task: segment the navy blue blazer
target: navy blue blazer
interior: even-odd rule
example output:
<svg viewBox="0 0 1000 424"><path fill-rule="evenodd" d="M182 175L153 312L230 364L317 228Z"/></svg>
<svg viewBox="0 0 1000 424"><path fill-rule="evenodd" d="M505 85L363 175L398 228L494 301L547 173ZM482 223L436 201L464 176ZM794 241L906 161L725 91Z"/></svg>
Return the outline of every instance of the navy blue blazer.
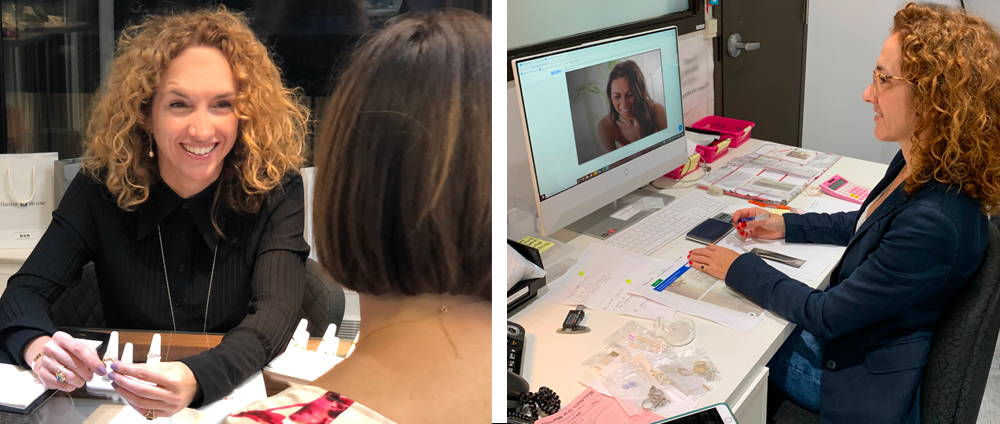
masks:
<svg viewBox="0 0 1000 424"><path fill-rule="evenodd" d="M946 308L979 266L984 256L988 238L988 219L980 210L978 201L960 193L957 187L930 182L909 197L901 185L854 232L860 212L785 214L786 242L847 245L843 256L831 275L827 290L816 290L783 274L753 254L743 254L734 261L726 276L727 285L744 294L761 306L781 316L816 336L824 344L820 412L823 423L882 423L919 422L919 388L929 351L934 325ZM864 207L889 185L905 164L901 153L897 153L883 178L867 198Z"/></svg>

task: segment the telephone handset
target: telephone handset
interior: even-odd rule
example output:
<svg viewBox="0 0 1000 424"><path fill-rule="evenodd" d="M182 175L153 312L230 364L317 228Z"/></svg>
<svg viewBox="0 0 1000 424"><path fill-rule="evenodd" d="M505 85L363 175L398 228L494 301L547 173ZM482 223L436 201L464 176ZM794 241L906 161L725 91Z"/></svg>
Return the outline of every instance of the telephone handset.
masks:
<svg viewBox="0 0 1000 424"><path fill-rule="evenodd" d="M507 411L508 424L533 424L539 417L539 410L546 415L557 413L561 405L558 395L547 387L540 387L537 393L530 392L530 384L518 374L521 370L521 357L524 351L525 332L523 327L515 323L508 321L508 350Z"/></svg>

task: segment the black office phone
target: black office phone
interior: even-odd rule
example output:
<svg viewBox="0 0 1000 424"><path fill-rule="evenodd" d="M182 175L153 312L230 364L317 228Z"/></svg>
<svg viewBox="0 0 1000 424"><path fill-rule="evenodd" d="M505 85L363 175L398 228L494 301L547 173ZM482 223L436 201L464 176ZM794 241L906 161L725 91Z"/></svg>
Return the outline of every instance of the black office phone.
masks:
<svg viewBox="0 0 1000 424"><path fill-rule="evenodd" d="M507 367L508 371L521 375L522 359L524 348L525 333L523 327L515 323L508 321L507 324Z"/></svg>

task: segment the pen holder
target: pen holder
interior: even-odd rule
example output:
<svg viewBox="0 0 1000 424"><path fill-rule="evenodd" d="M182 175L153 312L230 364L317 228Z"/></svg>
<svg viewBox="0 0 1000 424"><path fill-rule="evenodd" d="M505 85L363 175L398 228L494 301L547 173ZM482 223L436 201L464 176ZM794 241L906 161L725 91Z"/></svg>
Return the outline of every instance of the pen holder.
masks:
<svg viewBox="0 0 1000 424"><path fill-rule="evenodd" d="M711 115L701 119L690 126L693 128L711 132L718 133L722 139L727 138L731 140L729 147L737 147L749 140L752 128L756 125L754 122Z"/></svg>
<svg viewBox="0 0 1000 424"><path fill-rule="evenodd" d="M666 177L678 180L698 169L698 165L701 159L701 153L695 153L689 157L686 163L664 175Z"/></svg>

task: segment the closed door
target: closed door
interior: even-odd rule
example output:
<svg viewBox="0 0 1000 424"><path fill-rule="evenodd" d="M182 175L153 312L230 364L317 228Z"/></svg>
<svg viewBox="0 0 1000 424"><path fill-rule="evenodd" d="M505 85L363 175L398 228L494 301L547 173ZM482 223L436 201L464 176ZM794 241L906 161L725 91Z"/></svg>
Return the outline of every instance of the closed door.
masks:
<svg viewBox="0 0 1000 424"><path fill-rule="evenodd" d="M792 146L801 147L802 99L805 63L807 1L772 0L724 1L720 9L721 24L717 57L722 57L716 72L721 72L721 96L716 109L724 116L752 121L757 124L752 133L753 137ZM736 50L736 58L729 53L730 38L740 39L745 46Z"/></svg>

